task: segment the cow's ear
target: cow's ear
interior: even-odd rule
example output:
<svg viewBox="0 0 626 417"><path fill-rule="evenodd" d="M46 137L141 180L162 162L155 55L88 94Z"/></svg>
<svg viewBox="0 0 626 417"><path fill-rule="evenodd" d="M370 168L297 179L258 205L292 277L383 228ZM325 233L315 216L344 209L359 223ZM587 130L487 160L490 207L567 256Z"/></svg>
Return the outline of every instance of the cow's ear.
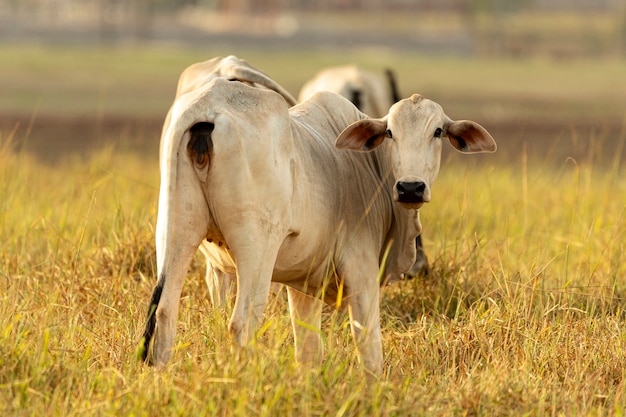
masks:
<svg viewBox="0 0 626 417"><path fill-rule="evenodd" d="M387 122L383 119L364 119L353 123L343 130L336 140L335 146L339 149L345 149L357 151L369 151L374 149L380 145L385 139L387 127Z"/></svg>
<svg viewBox="0 0 626 417"><path fill-rule="evenodd" d="M466 153L495 152L497 148L495 141L485 128L475 122L466 120L454 121L450 120L446 127L446 132L452 146L461 152Z"/></svg>

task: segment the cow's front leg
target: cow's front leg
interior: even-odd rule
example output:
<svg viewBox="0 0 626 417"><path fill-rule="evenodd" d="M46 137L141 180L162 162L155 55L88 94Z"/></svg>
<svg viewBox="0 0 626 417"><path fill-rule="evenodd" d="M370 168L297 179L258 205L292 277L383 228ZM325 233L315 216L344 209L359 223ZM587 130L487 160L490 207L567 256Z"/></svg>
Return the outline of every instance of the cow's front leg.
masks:
<svg viewBox="0 0 626 417"><path fill-rule="evenodd" d="M423 247L422 238L421 234L416 237L415 241L416 253L416 259L410 270L405 274L406 278L410 279L418 277L426 277L430 275L430 267L429 262L427 256Z"/></svg>
<svg viewBox="0 0 626 417"><path fill-rule="evenodd" d="M208 242L204 241L200 246L200 250L205 256L206 266L205 281L209 292L209 296L211 303L214 308L219 307L227 303L230 304L235 296L236 288L236 275L223 272L220 270L213 267L210 262L210 255L206 246Z"/></svg>
<svg viewBox="0 0 626 417"><path fill-rule="evenodd" d="M377 377L382 374L383 359L379 307L379 292L380 286L376 278L378 267L376 263L364 261L361 257L353 257L352 266L345 269L345 297L348 304L352 334L356 344L362 364L367 371Z"/></svg>
<svg viewBox="0 0 626 417"><path fill-rule="evenodd" d="M320 365L323 354L323 348L321 338L321 315L323 303L321 300L310 296L287 286L288 297L292 327L294 332L296 360L302 363L314 365Z"/></svg>
<svg viewBox="0 0 626 417"><path fill-rule="evenodd" d="M349 304L349 310L352 333L364 368L375 376L380 376L382 372L383 359L379 312L379 303L378 299L379 287L377 286L370 291L375 294L368 294L364 291L350 297Z"/></svg>
<svg viewBox="0 0 626 417"><path fill-rule="evenodd" d="M224 272L207 264L205 279L209 293L209 297L212 305L215 308L226 305L227 306L231 306L234 300L236 293L236 275Z"/></svg>

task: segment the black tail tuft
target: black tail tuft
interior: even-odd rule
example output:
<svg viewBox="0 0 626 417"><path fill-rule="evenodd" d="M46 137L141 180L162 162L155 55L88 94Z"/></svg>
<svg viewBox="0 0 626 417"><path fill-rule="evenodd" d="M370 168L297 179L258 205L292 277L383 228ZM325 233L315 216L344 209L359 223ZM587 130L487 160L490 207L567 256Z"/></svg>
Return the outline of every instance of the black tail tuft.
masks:
<svg viewBox="0 0 626 417"><path fill-rule="evenodd" d="M152 364L148 354L151 341L154 335L156 326L156 311L161 297L164 281L163 275L159 280L153 291L148 310L145 329L143 334L141 356L142 361L147 362L150 366Z"/></svg>
<svg viewBox="0 0 626 417"><path fill-rule="evenodd" d="M401 98L397 85L396 78L394 72L390 69L386 69L385 72L386 75L389 83L390 88L391 96L393 103L399 102Z"/></svg>

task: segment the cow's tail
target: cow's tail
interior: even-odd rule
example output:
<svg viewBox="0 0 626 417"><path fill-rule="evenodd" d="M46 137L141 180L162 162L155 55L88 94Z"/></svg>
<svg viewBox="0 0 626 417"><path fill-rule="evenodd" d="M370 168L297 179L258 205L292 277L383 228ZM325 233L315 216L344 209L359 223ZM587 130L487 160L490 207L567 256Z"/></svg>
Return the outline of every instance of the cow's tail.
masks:
<svg viewBox="0 0 626 417"><path fill-rule="evenodd" d="M398 89L395 74L392 69L387 68L385 71L386 76L388 80L391 94L391 98L393 103L400 101L401 97Z"/></svg>
<svg viewBox="0 0 626 417"><path fill-rule="evenodd" d="M149 304L145 327L140 348L140 357L142 361L152 365L151 357L148 356L151 341L154 335L156 326L156 312L161 296L165 280L164 275L161 275L153 291Z"/></svg>
<svg viewBox="0 0 626 417"><path fill-rule="evenodd" d="M251 68L239 67L235 67L229 75L230 77L238 80L245 81L262 85L280 94L287 102L291 106L292 106L298 103L290 93L271 78L265 74Z"/></svg>
<svg viewBox="0 0 626 417"><path fill-rule="evenodd" d="M174 120L178 120L177 123L171 122L163 133L160 156L160 166L161 180L159 197L157 225L156 229L157 263L159 278L152 294L148 308L144 332L137 356L149 365L153 365L153 359L150 353L150 347L156 331L156 313L165 284L167 271L164 271L164 250L169 247L172 234L171 218L174 199L174 189L176 182L178 149L185 133L185 127L188 120L177 115L168 115Z"/></svg>

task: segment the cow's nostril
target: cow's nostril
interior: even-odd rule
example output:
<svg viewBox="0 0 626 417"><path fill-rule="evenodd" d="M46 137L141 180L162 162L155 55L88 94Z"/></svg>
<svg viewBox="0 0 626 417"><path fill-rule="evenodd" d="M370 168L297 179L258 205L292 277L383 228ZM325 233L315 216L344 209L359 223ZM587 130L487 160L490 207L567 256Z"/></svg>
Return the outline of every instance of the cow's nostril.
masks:
<svg viewBox="0 0 626 417"><path fill-rule="evenodd" d="M398 197L400 202L407 203L419 203L424 202L424 194L426 190L426 183L420 181L416 182L399 182L395 185L398 192Z"/></svg>

